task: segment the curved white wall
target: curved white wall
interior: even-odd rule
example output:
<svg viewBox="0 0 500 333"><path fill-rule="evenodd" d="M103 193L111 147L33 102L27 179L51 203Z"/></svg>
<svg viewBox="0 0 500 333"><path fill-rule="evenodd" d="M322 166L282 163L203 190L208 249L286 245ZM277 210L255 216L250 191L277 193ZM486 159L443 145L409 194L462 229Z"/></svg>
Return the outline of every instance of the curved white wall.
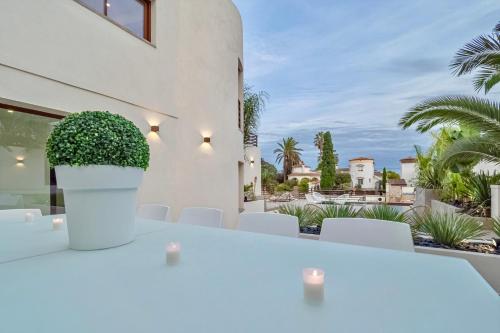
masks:
<svg viewBox="0 0 500 333"><path fill-rule="evenodd" d="M55 113L61 113L100 109L122 114L137 124L148 138L151 149L151 163L140 192L141 202L162 202L174 207L174 218L185 206L210 206L224 209L226 226L233 227L237 220L240 187L238 181L238 162L243 160L242 134L237 125L237 103L240 92L238 86L238 59L243 60L242 21L236 8L230 0L174 0L153 2L153 45L135 37L74 1L46 0L0 1L0 103L12 104ZM202 135L211 135L212 146L202 145ZM149 133L149 126L160 124L160 135Z"/></svg>

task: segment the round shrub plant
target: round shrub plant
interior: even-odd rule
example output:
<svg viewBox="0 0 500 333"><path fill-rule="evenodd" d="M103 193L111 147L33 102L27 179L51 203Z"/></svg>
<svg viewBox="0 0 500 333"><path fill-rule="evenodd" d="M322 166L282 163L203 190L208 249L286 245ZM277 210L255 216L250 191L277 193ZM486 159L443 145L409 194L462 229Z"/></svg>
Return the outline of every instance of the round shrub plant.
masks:
<svg viewBox="0 0 500 333"><path fill-rule="evenodd" d="M67 165L72 166L105 165L110 165L124 167L136 167L146 170L149 165L149 147L145 137L132 122L121 116L105 111L87 111L79 113L74 113L69 115L56 125L47 142L47 157L51 166Z"/></svg>

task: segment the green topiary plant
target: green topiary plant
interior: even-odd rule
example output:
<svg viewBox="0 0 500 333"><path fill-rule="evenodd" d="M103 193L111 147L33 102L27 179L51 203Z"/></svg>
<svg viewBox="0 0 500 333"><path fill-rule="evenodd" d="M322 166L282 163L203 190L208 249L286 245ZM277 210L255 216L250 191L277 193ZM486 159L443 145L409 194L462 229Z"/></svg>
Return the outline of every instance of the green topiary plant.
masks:
<svg viewBox="0 0 500 333"><path fill-rule="evenodd" d="M133 123L121 116L102 111L86 111L79 113L74 113L69 115L56 125L47 142L47 157L51 166L59 166L63 165L76 166L101 165L110 165L124 167L136 167L146 170L149 165L149 147L145 137Z"/></svg>

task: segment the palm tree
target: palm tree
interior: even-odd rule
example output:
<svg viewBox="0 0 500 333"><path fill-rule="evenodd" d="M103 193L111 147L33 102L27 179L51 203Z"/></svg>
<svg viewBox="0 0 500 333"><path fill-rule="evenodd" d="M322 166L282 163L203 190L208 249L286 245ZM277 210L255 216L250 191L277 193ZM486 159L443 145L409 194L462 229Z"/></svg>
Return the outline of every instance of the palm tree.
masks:
<svg viewBox="0 0 500 333"><path fill-rule="evenodd" d="M414 107L404 115L399 124L405 129L417 124L417 131L424 133L437 126L448 125L461 125L476 131L476 135L461 137L448 146L441 156L441 162L445 164L462 160L483 160L500 164L500 103L495 102L475 97L461 96L449 96L430 99ZM495 29L496 33L490 36L480 36L459 50L451 66L457 75L462 75L480 69L474 80L475 89L484 89L488 93L492 87L500 81L500 23Z"/></svg>
<svg viewBox="0 0 500 333"><path fill-rule="evenodd" d="M500 22L495 28L493 34L489 35L482 35L474 39L459 50L450 66L454 73L458 76L471 73L476 70L478 71L474 78L474 87L478 92L484 89L485 94L489 92L493 87L500 82Z"/></svg>
<svg viewBox="0 0 500 333"><path fill-rule="evenodd" d="M321 161L323 152L324 142L325 142L324 139L325 132L321 131L315 135L314 142L314 144L318 149L319 150L318 163Z"/></svg>
<svg viewBox="0 0 500 333"><path fill-rule="evenodd" d="M265 109L267 100L269 99L269 95L264 91L254 92L251 86L245 84L243 93L244 97L244 142L248 142L251 135L255 135L258 129L260 117Z"/></svg>
<svg viewBox="0 0 500 333"><path fill-rule="evenodd" d="M284 180L286 180L288 175L292 172L292 167L297 164L301 162L301 153L299 153L303 150L297 147L298 143L294 138L290 137L286 139L284 137L282 143L278 143L278 148L274 150L273 154L276 154L276 163L283 163L283 172Z"/></svg>

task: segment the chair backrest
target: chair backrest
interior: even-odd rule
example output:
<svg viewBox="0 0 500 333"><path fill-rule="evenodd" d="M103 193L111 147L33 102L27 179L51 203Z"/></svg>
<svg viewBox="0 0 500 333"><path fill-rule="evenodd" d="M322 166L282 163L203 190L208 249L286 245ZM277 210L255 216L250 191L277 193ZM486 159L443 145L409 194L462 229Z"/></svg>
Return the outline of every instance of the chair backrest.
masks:
<svg viewBox="0 0 500 333"><path fill-rule="evenodd" d="M179 218L178 223L183 224L187 224L218 228L222 228L222 223L223 211L219 209L209 208L193 207L188 208L183 209Z"/></svg>
<svg viewBox="0 0 500 333"><path fill-rule="evenodd" d="M320 236L320 240L327 241L382 248L404 251L414 252L413 241L409 224L404 223L378 220L358 218L329 218L323 220L321 232Z"/></svg>
<svg viewBox="0 0 500 333"><path fill-rule="evenodd" d="M143 204L138 208L137 215L142 218L169 222L171 221L170 214L171 210L168 206L157 204Z"/></svg>
<svg viewBox="0 0 500 333"><path fill-rule="evenodd" d="M9 209L7 210L0 210L0 222L3 221L24 221L25 219L26 213L32 213L35 218L43 216L40 209Z"/></svg>
<svg viewBox="0 0 500 333"><path fill-rule="evenodd" d="M260 233L278 235L293 237L298 237L299 233L299 227L298 218L295 216L272 213L240 213L238 230Z"/></svg>

